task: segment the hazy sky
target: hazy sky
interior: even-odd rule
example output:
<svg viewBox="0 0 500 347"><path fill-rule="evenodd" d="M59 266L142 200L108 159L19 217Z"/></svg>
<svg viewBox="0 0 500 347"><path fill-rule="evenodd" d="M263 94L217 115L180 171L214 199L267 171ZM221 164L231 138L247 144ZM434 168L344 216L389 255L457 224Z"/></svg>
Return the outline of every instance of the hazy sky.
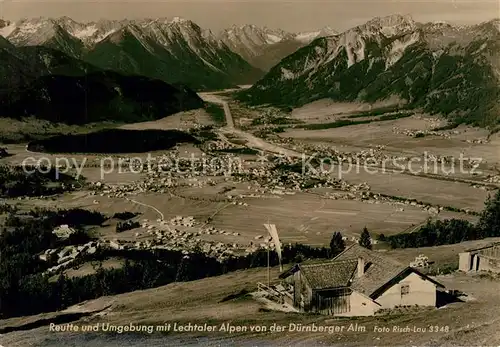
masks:
<svg viewBox="0 0 500 347"><path fill-rule="evenodd" d="M89 21L104 18L110 19L171 17L178 16L193 20L202 27L217 30L236 24L253 24L292 31L314 30L328 25L339 31L362 23L374 17L392 14L411 14L416 21L447 21L459 24L471 24L500 17L500 0L414 0L410 1L398 0L268 0L130 0L123 1L117 0L92 0L0 0L0 17L7 19L46 16L51 17L68 16L78 21Z"/></svg>

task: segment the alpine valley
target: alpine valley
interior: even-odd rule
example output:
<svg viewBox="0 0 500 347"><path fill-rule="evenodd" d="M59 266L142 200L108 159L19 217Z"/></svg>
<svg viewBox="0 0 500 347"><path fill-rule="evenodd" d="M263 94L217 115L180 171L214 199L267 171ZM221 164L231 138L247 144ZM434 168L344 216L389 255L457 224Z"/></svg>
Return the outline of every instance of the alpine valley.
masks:
<svg viewBox="0 0 500 347"><path fill-rule="evenodd" d="M239 93L238 98L250 104L267 104L290 107L300 106L319 99L327 98L337 101L358 101L372 103L381 100L397 100L398 107L418 108L430 113L444 114L455 123L467 122L485 126L497 123L499 110L500 42L499 19L472 26L455 26L445 23L417 23L410 16L394 15L375 19L339 34L329 27L313 32L293 33L250 25L234 26L215 34L186 19L103 20L87 23L79 23L67 17L53 19L41 18L20 20L16 22L0 21L0 52L2 60L0 71L0 87L25 85L35 78L49 75L78 76L108 70L127 76L137 75L197 91L206 91L234 88L238 85L253 84L252 88Z"/></svg>

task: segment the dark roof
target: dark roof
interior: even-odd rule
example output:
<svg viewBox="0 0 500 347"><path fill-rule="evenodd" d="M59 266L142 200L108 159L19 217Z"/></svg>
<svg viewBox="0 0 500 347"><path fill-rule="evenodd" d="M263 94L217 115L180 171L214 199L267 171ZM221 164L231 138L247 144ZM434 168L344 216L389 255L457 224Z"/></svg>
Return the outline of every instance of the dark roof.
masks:
<svg viewBox="0 0 500 347"><path fill-rule="evenodd" d="M309 283L312 289L318 290L343 287L349 286L354 273L357 268L357 260L342 260L338 261L332 261L315 264L307 264L309 265L300 264L299 267L303 275Z"/></svg>
<svg viewBox="0 0 500 347"><path fill-rule="evenodd" d="M470 252L479 251L485 249L491 248L500 245L500 242L495 242L485 246L481 247L472 249L468 249L464 251L466 252Z"/></svg>
<svg viewBox="0 0 500 347"><path fill-rule="evenodd" d="M365 295L374 298L383 293L382 289L389 283L407 273L414 272L440 286L444 286L426 276L412 268L378 252L369 250L357 244L355 244L343 250L343 252L333 259L334 261L341 260L364 258L365 263L372 263L361 278L355 277L351 286L352 289Z"/></svg>
<svg viewBox="0 0 500 347"><path fill-rule="evenodd" d="M279 278L282 279L289 277L289 276L294 274L295 272L299 270L299 264L296 264L289 269L283 272L279 275Z"/></svg>

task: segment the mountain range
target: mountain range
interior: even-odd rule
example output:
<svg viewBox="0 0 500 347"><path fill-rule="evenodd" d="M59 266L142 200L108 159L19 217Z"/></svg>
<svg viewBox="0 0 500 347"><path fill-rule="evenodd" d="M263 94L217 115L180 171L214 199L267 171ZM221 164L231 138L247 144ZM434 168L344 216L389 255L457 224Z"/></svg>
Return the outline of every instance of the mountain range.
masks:
<svg viewBox="0 0 500 347"><path fill-rule="evenodd" d="M240 100L253 104L268 103L279 106L296 107L324 97L340 101L354 101L371 102L396 97L407 107L423 109L428 112L444 114L454 121L490 125L498 122L500 102L500 28L499 19L471 26L455 26L445 23L417 23L410 16L393 15L374 19L338 34L328 27L318 31L305 33L293 33L248 25L226 29L216 34L182 18L130 20L78 23L67 17L55 19L39 18L14 22L0 21L0 90L7 90L11 86L27 85L38 78L48 83L50 75L72 77L74 83L81 83L80 77L92 74L92 78L108 71L105 80L122 85L121 76L142 76L152 81L160 80L188 94L189 89L198 91L229 88L237 85L254 83L253 87L238 94ZM70 83L65 79L63 85Z"/></svg>
<svg viewBox="0 0 500 347"><path fill-rule="evenodd" d="M103 20L87 23L79 23L65 16L57 19L45 18L24 19L16 22L0 21L0 34L17 47L36 46L44 46L59 50L72 57L84 60L103 69L110 69L128 74L136 74L163 80L169 83L182 83L196 90L222 89L255 82L283 58L309 43L316 38L336 34L331 28L327 27L315 32L293 33L248 25L232 28L216 33L202 29L191 21L177 17L170 19L166 18L134 20Z"/></svg>
<svg viewBox="0 0 500 347"><path fill-rule="evenodd" d="M141 75L171 83L180 83L196 90L205 90L227 88L254 82L263 75L262 71L252 66L237 54L232 51L209 30L203 30L196 24L188 20L177 18L172 20L158 19L111 21L106 20L83 24L66 17L56 19L38 18L0 24L0 34L17 47L36 46L43 46L56 49L72 57L81 59L103 69L109 69L131 75Z"/></svg>
<svg viewBox="0 0 500 347"><path fill-rule="evenodd" d="M238 94L240 99L253 104L269 103L280 106L299 106L318 99L327 98L340 101L359 101L372 102L397 96L407 107L420 108L428 112L444 114L457 123L463 122L487 125L499 123L500 117L500 25L498 19L472 26L454 26L444 23L418 23L408 16L395 15L382 18L377 18L334 36L319 38L285 58L271 69L269 73L251 88Z"/></svg>

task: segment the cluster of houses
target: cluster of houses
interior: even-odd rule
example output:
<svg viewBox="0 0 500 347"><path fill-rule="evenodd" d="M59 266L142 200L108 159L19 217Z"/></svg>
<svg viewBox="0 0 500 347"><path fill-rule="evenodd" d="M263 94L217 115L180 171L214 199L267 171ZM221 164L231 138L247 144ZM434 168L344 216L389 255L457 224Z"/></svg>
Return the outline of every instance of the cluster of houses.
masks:
<svg viewBox="0 0 500 347"><path fill-rule="evenodd" d="M48 262L56 264L45 271L46 274L55 274L68 268L72 267L76 260L86 256L94 255L97 251L97 250L103 247L110 246L103 242L92 241L85 244L76 246L67 246L57 249L48 249L39 255L39 259Z"/></svg>
<svg viewBox="0 0 500 347"><path fill-rule="evenodd" d="M284 139L280 138L281 143L286 143L295 150L310 154L314 153L316 158L336 158L340 162L372 166L375 164L384 165L387 169L391 168L390 164L396 162L400 163L409 162L414 158L409 156L398 156L389 154L384 150L386 146L376 145L367 150L354 151L350 152L345 152L330 146L305 144L299 143L292 139ZM425 152L421 154L422 158L428 160L426 162L440 164L452 163L455 161L453 157ZM473 168L478 162L475 158L462 158L464 167ZM413 137L420 133L427 135L436 135L431 131L415 131L405 130L406 134ZM489 141L482 139L472 141L475 143L486 143ZM442 132L435 132L441 136L449 136ZM394 128L393 131L399 133L400 129ZM392 167L395 169L399 169L399 167Z"/></svg>
<svg viewBox="0 0 500 347"><path fill-rule="evenodd" d="M485 179L484 181L487 183L500 183L500 175L488 175Z"/></svg>
<svg viewBox="0 0 500 347"><path fill-rule="evenodd" d="M260 235L248 244L243 244L234 240L244 240L239 233L227 231L202 224L192 216L177 216L167 221L159 219L155 221L143 220L141 224L141 229L131 230L135 235L134 240L120 240L119 239L92 241L82 245L70 245L52 249L48 249L39 255L39 259L50 263L55 264L46 271L50 274L54 274L69 268L78 260L91 256L98 251L115 250L148 250L161 249L179 251L188 254L196 251L201 252L220 261L232 256L250 254L267 247L274 248L274 244L270 243L270 239ZM53 230L53 234L62 240L67 239L77 231L67 225L60 225ZM224 237L227 242L207 240L205 236L215 236Z"/></svg>
<svg viewBox="0 0 500 347"><path fill-rule="evenodd" d="M272 158L264 165L254 165L246 162L234 170L239 174L232 177L225 177L225 181L244 182L252 181L257 193L279 195L292 194L312 188L332 188L338 191L326 197L333 199L352 200L360 200L370 203L385 203L397 206L403 211L405 205L411 205L424 209L434 216L443 210L443 206L430 206L413 201L395 201L391 198L378 195L371 192L371 187L365 182L358 184L350 184L343 180L335 178L331 175L319 172L307 175L291 170L278 170L272 169L277 159L281 160L286 165L292 167L303 164L301 158ZM185 172L178 175L173 171L156 170L154 166L166 159L171 160L179 160L179 153L172 153L167 156L160 156L151 159L152 170L141 180L128 184L109 185L98 182L93 186L95 194L113 197L124 197L128 195L137 195L145 192L164 193L173 188L181 186L200 188L217 185L219 180L215 177L200 177L197 172ZM320 153L344 160L352 158L364 160L370 158L387 159L382 147L353 153L343 153L336 150L319 147ZM311 179L317 178L318 182L311 185ZM233 156L224 155L230 161Z"/></svg>
<svg viewBox="0 0 500 347"><path fill-rule="evenodd" d="M146 192L163 193L172 188L181 186L201 188L218 184L215 178L224 176L226 181L231 180L237 182L253 182L257 187L257 192L265 194L280 194L293 193L312 188L331 188L355 194L370 190L370 186L366 183L358 184L350 184L327 173L318 172L305 175L301 172L296 172L292 170L273 170L276 161L271 160L264 165L254 165L250 162L240 166L238 160L234 159L232 155L226 155L220 160L236 165L229 172L239 174L232 177L227 177L226 172L219 167L213 168L206 166L214 172L209 172L203 167L191 169L190 159L182 159L173 154L165 158L171 161L179 161L187 165L189 170L180 172L173 170L158 170L156 166L166 159L161 156L157 158L153 158L151 162L151 170L145 171L146 175L141 180L127 184L107 184L100 182L95 182L91 187L96 195L115 197L124 197L128 195L134 195ZM284 158L283 163L287 165L302 165L301 159ZM312 179L317 179L318 183L310 185Z"/></svg>

